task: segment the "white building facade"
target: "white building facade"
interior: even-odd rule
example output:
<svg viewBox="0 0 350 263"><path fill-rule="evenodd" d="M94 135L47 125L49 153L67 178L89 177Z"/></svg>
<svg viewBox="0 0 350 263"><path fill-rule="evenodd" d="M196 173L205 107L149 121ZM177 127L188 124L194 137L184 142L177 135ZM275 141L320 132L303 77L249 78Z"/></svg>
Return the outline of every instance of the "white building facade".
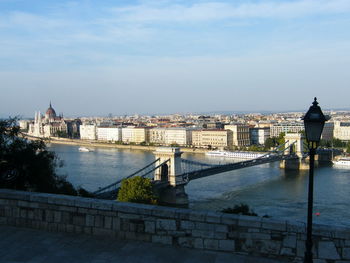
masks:
<svg viewBox="0 0 350 263"><path fill-rule="evenodd" d="M114 142L121 141L122 139L122 131L120 127L97 127L97 140L104 141Z"/></svg>
<svg viewBox="0 0 350 263"><path fill-rule="evenodd" d="M84 140L96 140L97 138L97 128L96 124L84 124L80 125L80 138Z"/></svg>

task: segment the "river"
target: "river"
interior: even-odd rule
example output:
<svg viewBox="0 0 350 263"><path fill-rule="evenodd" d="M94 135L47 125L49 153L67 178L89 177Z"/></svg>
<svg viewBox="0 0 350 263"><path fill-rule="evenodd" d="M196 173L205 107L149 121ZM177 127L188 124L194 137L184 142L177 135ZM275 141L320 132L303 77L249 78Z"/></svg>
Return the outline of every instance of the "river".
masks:
<svg viewBox="0 0 350 263"><path fill-rule="evenodd" d="M306 222L308 175L308 171L287 171L280 169L278 163L271 163L232 171L192 181L186 187L186 191L189 196L190 207L194 209L203 209L216 211L242 203L246 203L260 216L267 215L273 218L292 220ZM130 174L154 160L154 156L151 152L134 150L107 148L94 148L94 152L78 152L79 146L74 146L53 144L48 148L56 153L64 165L58 169L58 173L66 175L68 180L76 186L81 186L91 191L96 190ZM334 168L330 166L323 166L315 169L314 194L314 210L319 216L314 216L314 223L350 226L350 197L349 193L350 185L350 170ZM192 154L184 153L183 158L206 162L216 163L226 161L200 154Z"/></svg>

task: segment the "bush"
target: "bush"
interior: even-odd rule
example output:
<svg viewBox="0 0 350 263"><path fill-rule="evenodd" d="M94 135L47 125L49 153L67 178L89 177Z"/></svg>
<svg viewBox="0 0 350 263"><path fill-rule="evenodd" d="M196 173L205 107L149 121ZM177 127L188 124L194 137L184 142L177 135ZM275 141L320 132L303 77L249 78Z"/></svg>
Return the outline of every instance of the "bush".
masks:
<svg viewBox="0 0 350 263"><path fill-rule="evenodd" d="M221 211L221 212L225 213L236 214L252 216L259 216L252 210L251 210L247 204L239 204L241 205L236 205L232 208L226 208Z"/></svg>
<svg viewBox="0 0 350 263"><path fill-rule="evenodd" d="M123 180L120 188L118 194L117 200L123 202L133 202L138 203L155 204L157 203L157 199L153 192L152 184L150 179L141 177L140 176L136 176L131 178Z"/></svg>

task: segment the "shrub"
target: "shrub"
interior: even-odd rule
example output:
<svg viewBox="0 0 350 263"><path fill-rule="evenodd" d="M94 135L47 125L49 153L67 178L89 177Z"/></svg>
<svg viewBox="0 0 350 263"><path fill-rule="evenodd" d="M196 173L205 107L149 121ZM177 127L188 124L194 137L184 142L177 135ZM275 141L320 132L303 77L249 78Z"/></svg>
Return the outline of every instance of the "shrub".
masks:
<svg viewBox="0 0 350 263"><path fill-rule="evenodd" d="M226 208L221 211L221 212L225 213L236 214L252 216L259 216L252 210L251 210L247 204L243 204L243 203L239 205L236 205L232 208Z"/></svg>
<svg viewBox="0 0 350 263"><path fill-rule="evenodd" d="M151 181L150 179L141 177L140 176L136 176L131 178L123 180L120 188L118 194L117 200L123 202L133 202L138 203L155 204L157 203L157 199L155 195L154 194L152 186Z"/></svg>

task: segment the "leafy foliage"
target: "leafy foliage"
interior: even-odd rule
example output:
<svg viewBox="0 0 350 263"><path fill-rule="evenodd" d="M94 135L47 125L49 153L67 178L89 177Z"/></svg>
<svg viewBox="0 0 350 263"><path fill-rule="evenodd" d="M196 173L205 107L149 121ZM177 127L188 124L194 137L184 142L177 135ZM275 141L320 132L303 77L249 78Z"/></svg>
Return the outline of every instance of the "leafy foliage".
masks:
<svg viewBox="0 0 350 263"><path fill-rule="evenodd" d="M221 211L221 212L225 213L236 214L252 216L257 216L257 214L252 210L251 210L247 204L243 204L243 203L239 205L236 205L232 208L226 208Z"/></svg>
<svg viewBox="0 0 350 263"><path fill-rule="evenodd" d="M8 119L6 120L0 120L0 188L8 188L20 190L34 191L52 193L57 193L73 195L77 195L78 193L71 183L68 182L64 176L60 176L56 174L56 168L59 164L57 157L53 152L47 150L45 143L42 141L30 141L20 136L19 127L16 125L17 119Z"/></svg>
<svg viewBox="0 0 350 263"><path fill-rule="evenodd" d="M141 177L140 176L136 176L131 178L123 180L121 186L120 191L119 189L117 200L123 202L148 203L146 204L156 204L157 202L156 198L153 192L152 185L150 179Z"/></svg>

